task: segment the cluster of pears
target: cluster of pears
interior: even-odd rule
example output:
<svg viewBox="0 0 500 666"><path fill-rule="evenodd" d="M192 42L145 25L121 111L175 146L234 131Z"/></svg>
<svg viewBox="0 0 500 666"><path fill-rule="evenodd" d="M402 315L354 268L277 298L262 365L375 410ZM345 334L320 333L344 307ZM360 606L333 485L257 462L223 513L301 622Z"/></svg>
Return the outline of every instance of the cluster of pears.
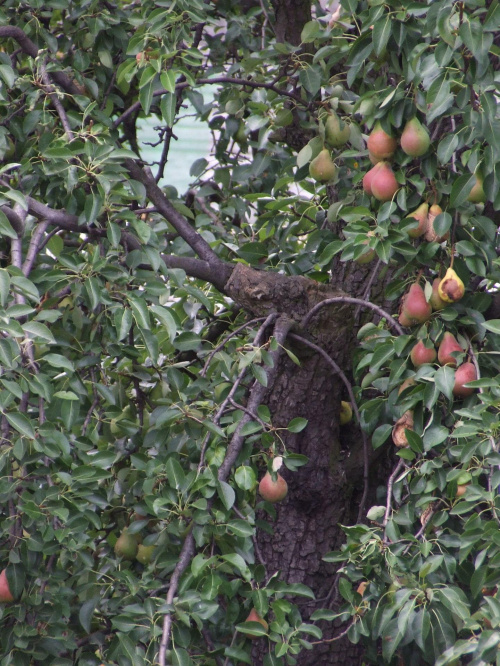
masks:
<svg viewBox="0 0 500 666"><path fill-rule="evenodd" d="M447 331L444 335L440 343L437 351L431 343L424 344L423 340L419 340L414 346L410 354L413 365L417 368L425 364L433 363L437 360L440 365L448 365L456 368L453 392L454 397L467 397L473 393L475 389L465 386L466 383L477 379L477 373L475 365L468 361L462 364L457 369L457 360L453 354L463 354L465 351L452 333Z"/></svg>
<svg viewBox="0 0 500 666"><path fill-rule="evenodd" d="M325 146L314 159L310 162L309 169L309 173L312 178L318 182L325 183L332 181L336 173L336 166L332 159L331 150L339 148L343 146L348 142L350 135L350 126L341 119L334 111L330 111L324 123L324 142Z"/></svg>
<svg viewBox="0 0 500 666"><path fill-rule="evenodd" d="M115 555L123 560L133 561L135 560L144 565L146 565L150 563L153 557L155 546L153 545L143 545L139 535L134 534L130 534L127 528L125 528L120 535L115 543L114 549Z"/></svg>
<svg viewBox="0 0 500 666"><path fill-rule="evenodd" d="M363 188L367 194L383 202L391 200L400 187L396 179L389 162L392 158L398 146L397 139L391 136L382 128L381 124L377 121L368 139L367 144L370 160L375 166L366 173L363 179ZM430 145L430 137L426 129L415 116L407 122L400 139L401 148L408 156L419 157L426 153Z"/></svg>
<svg viewBox="0 0 500 666"><path fill-rule="evenodd" d="M403 297L400 304L399 321L404 327L409 327L422 324L429 320L433 311L437 311L443 309L446 305L454 303L460 300L466 291L463 282L451 265L447 270L445 275L442 279L438 278L434 279L432 287L432 293L428 302L426 299L424 291L418 282L413 283L408 291Z"/></svg>

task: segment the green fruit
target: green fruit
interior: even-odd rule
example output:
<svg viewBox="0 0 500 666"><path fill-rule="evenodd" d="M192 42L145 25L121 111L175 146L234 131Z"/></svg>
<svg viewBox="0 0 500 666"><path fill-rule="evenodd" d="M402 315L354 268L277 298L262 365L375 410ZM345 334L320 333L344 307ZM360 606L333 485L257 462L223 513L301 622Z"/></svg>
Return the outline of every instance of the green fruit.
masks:
<svg viewBox="0 0 500 666"><path fill-rule="evenodd" d="M309 166L309 172L311 177L318 182L329 182L334 178L336 171L336 167L331 158L329 150L325 148L312 160Z"/></svg>
<svg viewBox="0 0 500 666"><path fill-rule="evenodd" d="M136 538L132 535L130 535L126 529L125 529L117 540L114 547L114 551L117 556L125 560L134 560L138 552L138 544Z"/></svg>
<svg viewBox="0 0 500 666"><path fill-rule="evenodd" d="M482 203L486 202L486 196L483 187L483 178L481 174L475 173L476 181L469 195L467 200L473 203Z"/></svg>
<svg viewBox="0 0 500 666"><path fill-rule="evenodd" d="M137 561L144 565L148 564L151 562L155 548L154 545L145 546L147 545L139 544L138 547L136 558Z"/></svg>
<svg viewBox="0 0 500 666"><path fill-rule="evenodd" d="M424 155L428 151L430 144L430 138L426 128L422 126L420 122L416 117L407 122L403 131L401 138L401 148L408 156L417 157Z"/></svg>
<svg viewBox="0 0 500 666"><path fill-rule="evenodd" d="M350 134L350 127L340 119L336 113L333 112L329 114L325 124L325 143L331 148L337 148L342 146L349 140Z"/></svg>

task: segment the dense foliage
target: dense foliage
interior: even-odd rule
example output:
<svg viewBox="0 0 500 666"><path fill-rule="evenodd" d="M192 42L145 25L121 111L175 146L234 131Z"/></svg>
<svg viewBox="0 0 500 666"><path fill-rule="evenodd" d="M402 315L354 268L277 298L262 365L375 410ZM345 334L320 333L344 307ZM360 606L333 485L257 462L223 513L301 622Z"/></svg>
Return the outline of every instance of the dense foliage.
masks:
<svg viewBox="0 0 500 666"><path fill-rule="evenodd" d="M0 6L0 428L0 569L7 572L0 585L0 665L172 665L305 664L309 650L328 649L334 654L344 635L363 646L364 663L409 664L498 663L500 646L500 424L500 321L494 296L500 280L498 213L500 206L499 1L342 0L329 8L302 0L259 1L146 0L139 2L88 0L5 0ZM256 485L267 468L291 478L312 464L286 439L293 434L308 438L308 420L290 410L288 422L276 424L268 398L283 363L299 368L306 345L318 352L317 330L279 298L269 302L254 286L236 296L235 273L290 282L290 286L318 284L318 300L356 298L362 312L350 326L356 346L351 363L341 368L323 351L322 364L342 381L355 410L348 437L366 442L358 524L344 525L346 545L328 545L332 594L319 601L310 587L267 567L259 548L259 533L272 531L272 518L287 507L262 501ZM430 147L416 157L399 147L388 159L397 184L391 196L369 196L361 181L371 165L366 141L375 126L398 140L415 116L428 134ZM168 160L175 146L175 125L188 112L212 131L214 149L191 165L192 186L183 193L168 185ZM433 281L452 267L465 286L465 294L404 328L394 320L402 297L418 282L429 302ZM437 349L447 331L461 347L446 365L437 361L415 367L409 354L419 339ZM157 127L159 163L144 165L136 127L139 121ZM413 213L422 203L439 207L431 231L416 239ZM327 126L333 110L350 129L335 148ZM474 380L457 392L455 366L468 363ZM367 474L385 459L388 479ZM268 624L244 622L253 608ZM341 395L330 398L337 413Z"/></svg>

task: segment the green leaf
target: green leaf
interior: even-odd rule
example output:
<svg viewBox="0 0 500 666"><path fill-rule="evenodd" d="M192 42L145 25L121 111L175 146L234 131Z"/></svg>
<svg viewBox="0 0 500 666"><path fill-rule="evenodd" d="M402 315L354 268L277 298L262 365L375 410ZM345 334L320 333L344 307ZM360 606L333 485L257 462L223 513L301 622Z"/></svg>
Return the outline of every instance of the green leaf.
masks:
<svg viewBox="0 0 500 666"><path fill-rule="evenodd" d="M290 421L287 427L289 431L294 433L298 433L305 429L308 423L308 419L297 417Z"/></svg>
<svg viewBox="0 0 500 666"><path fill-rule="evenodd" d="M185 477L184 472L178 460L171 456L170 456L167 461L165 466L165 470L171 487L177 490L182 490L184 486L185 482Z"/></svg>
<svg viewBox="0 0 500 666"><path fill-rule="evenodd" d="M73 363L68 359L62 355L53 353L50 353L43 356L43 360L53 367L58 368L62 368L70 372L70 373L74 373L75 369Z"/></svg>
<svg viewBox="0 0 500 666"><path fill-rule="evenodd" d="M5 214L0 209L0 235L6 236L12 239L18 239L18 234L14 230Z"/></svg>
<svg viewBox="0 0 500 666"><path fill-rule="evenodd" d="M99 602L100 598L98 596L90 599L84 602L81 606L79 613L79 619L80 623L87 634L91 634L91 623L94 612L96 607Z"/></svg>
<svg viewBox="0 0 500 666"><path fill-rule="evenodd" d="M9 563L6 569L6 576L10 592L16 601L22 595L25 585L25 581L26 577L25 570L22 564Z"/></svg>
<svg viewBox="0 0 500 666"><path fill-rule="evenodd" d="M10 288L10 277L8 272L5 268L0 268L0 306L4 309L8 301ZM0 222L1 224L1 217Z"/></svg>
<svg viewBox="0 0 500 666"><path fill-rule="evenodd" d="M30 439L34 440L36 436L35 430L32 423L30 419L23 414L19 413L13 413L5 412L5 416L10 425L16 429L20 434Z"/></svg>
<svg viewBox="0 0 500 666"><path fill-rule="evenodd" d="M234 504L236 498L235 493L233 489L229 484L224 481L217 481L217 493L223 504L227 511L231 508Z"/></svg>
<svg viewBox="0 0 500 666"><path fill-rule="evenodd" d="M244 490L248 490L249 491L253 490L257 482L256 476L253 468L243 465L236 469L235 474L235 480L238 487Z"/></svg>
<svg viewBox="0 0 500 666"><path fill-rule="evenodd" d="M145 299L140 297L129 294L128 299L132 312L134 318L138 326L143 329L149 330L150 326L150 318Z"/></svg>
<svg viewBox="0 0 500 666"><path fill-rule="evenodd" d="M474 174L467 173L460 176L453 183L450 196L450 206L456 208L462 205L467 199L476 181L476 178Z"/></svg>
<svg viewBox="0 0 500 666"><path fill-rule="evenodd" d="M301 34L301 43L308 43L313 42L315 38L319 35L321 30L321 26L318 21L313 20L306 23L303 28Z"/></svg>
<svg viewBox="0 0 500 666"><path fill-rule="evenodd" d="M391 34L393 21L391 16L387 15L382 19L374 23L372 34L373 45L376 56L380 56L386 48L389 38Z"/></svg>
<svg viewBox="0 0 500 666"><path fill-rule="evenodd" d="M500 334L500 319L493 319L482 323L482 326L493 333Z"/></svg>
<svg viewBox="0 0 500 666"><path fill-rule="evenodd" d="M31 334L34 339L44 342L53 343L57 343L53 335L47 326L43 324L38 322L31 321L22 325L22 328L25 333Z"/></svg>

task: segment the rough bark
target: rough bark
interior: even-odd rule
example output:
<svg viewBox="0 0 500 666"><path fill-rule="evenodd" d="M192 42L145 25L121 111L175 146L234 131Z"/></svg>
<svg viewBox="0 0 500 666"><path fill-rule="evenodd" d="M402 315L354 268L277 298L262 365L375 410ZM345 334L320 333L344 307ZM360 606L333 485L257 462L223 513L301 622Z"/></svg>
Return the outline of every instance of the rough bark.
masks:
<svg viewBox="0 0 500 666"><path fill-rule="evenodd" d="M353 436L356 426L339 427L340 400L346 397L344 385L321 357L304 346L289 342L288 348L301 359L300 368L286 357L282 362L272 391L267 400L275 427L285 428L293 417L308 418L308 425L303 432L296 434L288 433L284 438L287 450L306 455L310 462L295 473L284 470L283 474L289 485L288 497L277 508L277 519L272 521L273 535L259 531L258 542L270 575L280 570L283 581L311 586L318 600L328 597L334 583L335 569L321 560L324 554L339 547L344 539L339 524L350 524L356 520L357 501L363 487L363 464L361 438ZM296 329L324 348L342 369L350 366L350 347L353 340L353 307L344 305L323 309L309 331L300 331L300 321L315 304L327 298L344 293L328 285L320 284L304 277L292 277L260 271L238 264L225 287L225 292L239 304L254 315L266 315L272 312L286 312L297 322ZM341 664L352 666L360 664L360 649L345 639L337 642L320 644L300 655L300 666ZM330 594L328 600L301 604L304 618L308 617L315 609L336 604L335 594ZM254 666L260 666L267 648L257 643L254 649ZM331 637L337 631L332 625L325 625L325 638Z"/></svg>
<svg viewBox="0 0 500 666"><path fill-rule="evenodd" d="M286 41L295 45L299 45L301 41L300 37L302 29L305 23L311 20L311 0L274 0L273 5L275 12L275 21L274 25L277 41L282 42Z"/></svg>

